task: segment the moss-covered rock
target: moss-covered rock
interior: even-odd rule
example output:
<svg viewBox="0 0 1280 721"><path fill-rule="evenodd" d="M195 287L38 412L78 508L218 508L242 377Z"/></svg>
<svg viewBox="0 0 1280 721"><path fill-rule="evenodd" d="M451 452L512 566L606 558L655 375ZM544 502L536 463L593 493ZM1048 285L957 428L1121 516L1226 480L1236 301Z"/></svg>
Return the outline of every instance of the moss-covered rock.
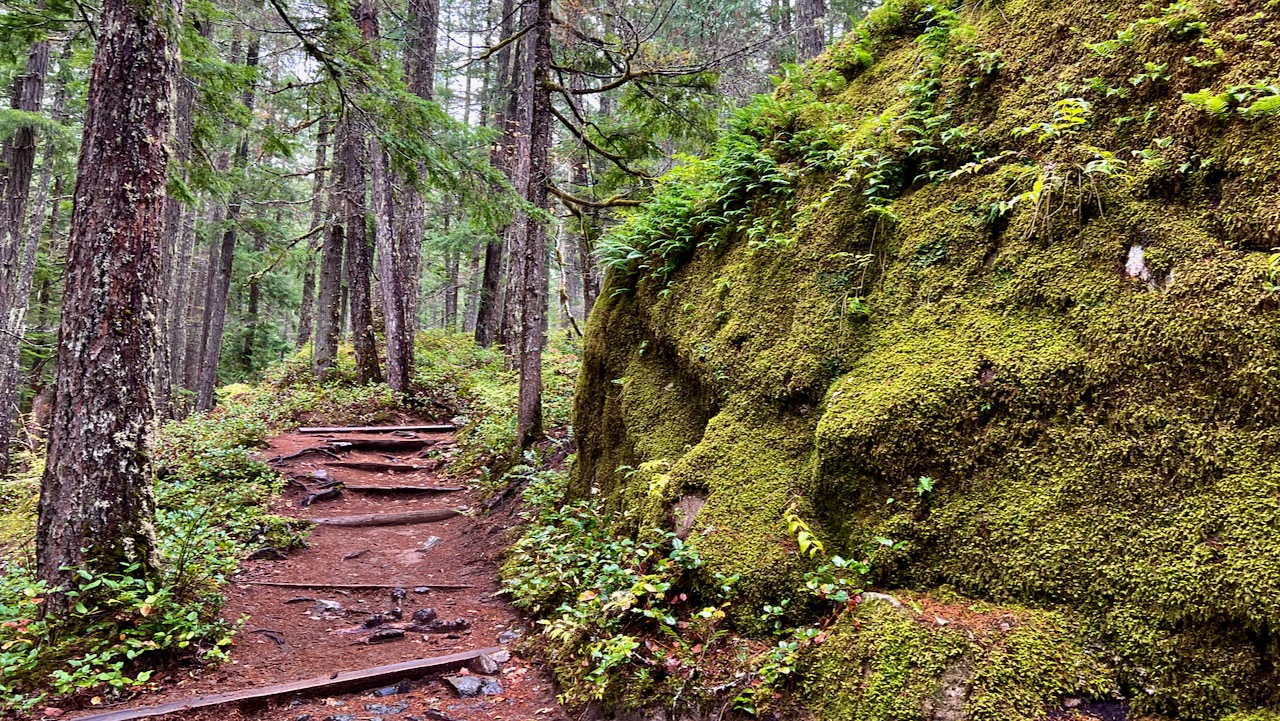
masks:
<svg viewBox="0 0 1280 721"><path fill-rule="evenodd" d="M1055 645L1022 659L1001 685L983 686L985 669L1018 647L1018 630L989 644L868 608L805 672L818 709L823 718L913 718L942 677L966 669L964 707L971 718L1035 718L1064 695L1103 693L1100 685L1047 682L1073 658L1106 663L1117 690L1140 711L1196 720L1280 707L1280 434L1280 305L1271 247L1280 243L1280 119L1265 112L1280 63L1280 7L1275 2L1073 3L1006 0L951 9L936 4L890 2L833 50L734 121L718 156L668 182L651 205L612 236L610 284L590 321L574 423L581 447L573 491L596 489L644 524L667 523L672 502L691 492L708 498L691 535L708 574L741 574L738 628L754 630L760 603L797 595L805 568L781 515L794 502L833 553L869 554L877 587L958 593L972 601L1014 606L1090 646ZM920 667L895 679L893 702L877 700L866 669L906 662ZM871 543L876 537L906 542L897 550Z"/></svg>

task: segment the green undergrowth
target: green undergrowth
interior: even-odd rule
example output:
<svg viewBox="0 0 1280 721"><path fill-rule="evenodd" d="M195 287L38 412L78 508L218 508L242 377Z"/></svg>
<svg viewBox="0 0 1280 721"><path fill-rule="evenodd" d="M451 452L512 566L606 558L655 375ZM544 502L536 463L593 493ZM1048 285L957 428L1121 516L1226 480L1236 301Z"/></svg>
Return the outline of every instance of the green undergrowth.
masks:
<svg viewBox="0 0 1280 721"><path fill-rule="evenodd" d="M49 590L35 580L32 547L42 458L23 459L22 471L0 487L5 509L0 522L0 709L28 709L50 697L78 693L106 696L149 683L154 669L173 662L205 664L223 660L238 626L236 619L223 619L221 587L246 554L265 546L283 550L306 544L306 527L271 512L270 503L283 488L283 479L257 455L270 436L306 424L375 424L419 417L460 422L464 469L506 468L512 455L517 378L505 369L501 351L481 349L464 336L430 332L419 335L411 392L402 397L383 385L357 386L350 347L341 348L331 380L321 384L313 379L305 353L270 368L257 386L239 384L219 389L217 408L165 424L156 435L153 451L156 468L156 530L162 570L157 578L141 579L136 566L101 575L81 574L74 592L79 600L69 618L42 620L39 609ZM577 357L571 341L556 336L547 358L548 423L566 426Z"/></svg>
<svg viewBox="0 0 1280 721"><path fill-rule="evenodd" d="M574 417L579 450L568 497L594 500L630 536L675 527L680 506L699 499L688 545L701 559L690 583L709 585L715 574L737 575L737 599L726 612L734 632L767 639L770 625L758 610L789 601L787 625L803 628L820 611L801 602L813 561L803 556L785 518L793 507L832 554L868 548L869 585L924 599L952 598L1018 611L1054 641L1036 652L1057 660L1000 672L1002 640L955 639L954 656L935 656L936 628L916 664L901 665L878 638L926 638L897 616L839 627L850 654L824 656L819 645L796 649L807 688L827 690L801 698L822 718L936 718L941 688L960 687L958 707L971 717L1041 718L1067 697L1086 703L1130 702L1136 713L1203 721L1276 712L1280 625L1280 469L1275 462L1280 418L1280 304L1275 247L1280 244L1280 117L1275 114L1280 47L1280 7L1275 2L1061 3L1027 0L964 4L890 0L819 60L786 73L773 96L757 99L732 120L712 157L685 163L602 245L609 283L588 324ZM983 706L984 679L999 672L1009 680L999 693L1019 700L1013 708ZM1078 683L1061 674L1074 660L1096 671Z"/></svg>

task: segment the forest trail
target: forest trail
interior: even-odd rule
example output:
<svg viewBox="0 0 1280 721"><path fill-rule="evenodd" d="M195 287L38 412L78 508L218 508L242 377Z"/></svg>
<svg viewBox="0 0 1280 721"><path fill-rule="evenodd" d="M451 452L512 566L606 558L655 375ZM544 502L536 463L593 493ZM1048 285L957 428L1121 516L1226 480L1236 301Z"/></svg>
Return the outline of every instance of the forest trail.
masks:
<svg viewBox="0 0 1280 721"><path fill-rule="evenodd" d="M513 508L500 507L486 518L473 517L468 510L481 507L468 481L442 475L452 455L453 433L304 433L295 431L275 437L260 455L291 481L273 508L277 514L310 520L460 509L462 513L436 522L371 526L315 525L306 547L280 555L267 548L246 560L226 588L225 619L247 618L226 664L184 677L179 670L160 678L163 688L122 708L139 708L499 646L511 656L489 675L501 688L488 695L463 699L443 677L461 673L486 679L474 671L433 672L393 687L389 682L366 684L366 691L335 695L285 696L254 708L231 705L169 714L169 719L300 721L437 720L474 721L490 719L565 721L548 674L538 665L514 654L525 625L517 612L500 598L497 570L506 530L517 521ZM341 443L392 439L425 441L423 449L408 451L348 450L332 453L301 451ZM377 464L417 467L413 472L380 472L350 465ZM434 610L436 630L403 628L432 615L423 609ZM374 633L401 627L402 636L378 642ZM335 481L363 490L323 493ZM414 488L457 489L417 493Z"/></svg>

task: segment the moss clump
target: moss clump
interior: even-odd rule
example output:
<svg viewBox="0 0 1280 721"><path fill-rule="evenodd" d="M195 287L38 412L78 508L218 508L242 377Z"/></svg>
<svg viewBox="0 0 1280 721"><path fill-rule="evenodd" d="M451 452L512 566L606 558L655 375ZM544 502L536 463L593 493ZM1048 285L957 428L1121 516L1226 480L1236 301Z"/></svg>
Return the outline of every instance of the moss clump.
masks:
<svg viewBox="0 0 1280 721"><path fill-rule="evenodd" d="M1116 689L1106 664L1083 647L1081 632L1058 614L1024 609L941 604L929 597L905 595L901 607L882 600L864 603L833 625L825 642L809 653L801 668L801 694L830 721L899 721L933 719L970 719L974 721L1006 721L1042 718L1066 697L1107 697Z"/></svg>
<svg viewBox="0 0 1280 721"><path fill-rule="evenodd" d="M1207 112L1201 98L1264 83L1280 65L1280 9L1271 4L1172 3L1165 7L1103 0L1072 4L1008 0L967 7L892 1L836 48L736 119L715 158L685 171L609 242L610 285L590 322L575 410L580 452L572 492L597 488L613 506L661 523L672 501L691 491L708 497L691 541L708 561L701 574L739 573L745 608L734 615L739 628L754 629L755 603L791 597L804 564L785 534L780 513L794 498L832 552L858 554L876 536L906 543L873 555L875 584L930 593L947 588L978 601L1036 609L1088 637L1137 711L1197 720L1280 707L1274 668L1280 661L1280 360L1280 305L1273 291L1269 252L1279 239L1280 119L1262 114ZM1070 686L1056 675L1069 656L1039 655L1063 662L1021 664L998 693L1029 719L1035 705ZM858 664L830 657L811 675L859 678ZM875 718L881 706L850 700L847 718ZM964 699L974 714L986 703L976 685ZM929 659L939 671L973 649ZM934 478L933 492L917 492L920 476Z"/></svg>

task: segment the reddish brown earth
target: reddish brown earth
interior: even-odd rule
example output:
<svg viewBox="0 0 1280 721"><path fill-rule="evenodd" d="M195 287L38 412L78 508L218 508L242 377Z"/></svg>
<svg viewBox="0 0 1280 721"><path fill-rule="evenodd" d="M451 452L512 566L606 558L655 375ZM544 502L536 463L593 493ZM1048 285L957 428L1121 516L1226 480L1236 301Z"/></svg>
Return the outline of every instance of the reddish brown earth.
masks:
<svg viewBox="0 0 1280 721"><path fill-rule="evenodd" d="M525 633L522 617L499 596L497 565L515 519L513 508L501 507L485 518L462 515L443 521L413 525L352 528L315 525L307 548L290 551L284 560L249 560L226 588L226 619L245 618L228 662L208 670L172 671L159 679L159 688L122 706L135 708L499 645L512 653L496 674L502 694L462 700L438 673L408 682L382 698L370 692L330 697L287 699L256 709L226 707L172 714L165 719L262 719L272 721L412 721L418 719L565 721L568 717L557 703L551 678L537 662L520 658L508 632ZM326 470L332 479L361 486L464 486L464 491L407 496L342 493L339 498L299 507L307 492L292 483L275 505L276 513L301 518L312 518L453 508L468 510L480 506L471 482L432 471L389 474L325 466L328 456L314 453L274 464L284 475L300 478L314 491L318 482L307 477L312 471ZM416 610L432 608L442 620L467 619L470 628L456 633L406 633L404 638L372 644L363 642L372 631L357 631L369 615L398 608L405 624ZM375 451L344 452L341 460L407 463L448 468L453 438L451 434L415 434L440 441L429 449L398 457ZM261 455L266 460L341 439L402 436L306 435L294 432L275 437ZM392 589L364 591L282 588L252 585L251 581L311 582L394 585L408 592L398 602ZM414 587L433 584L468 585L467 589L415 592ZM315 609L318 600L340 603L344 611L325 615ZM427 552L418 551L434 536L441 540ZM77 717L108 710L100 706Z"/></svg>

